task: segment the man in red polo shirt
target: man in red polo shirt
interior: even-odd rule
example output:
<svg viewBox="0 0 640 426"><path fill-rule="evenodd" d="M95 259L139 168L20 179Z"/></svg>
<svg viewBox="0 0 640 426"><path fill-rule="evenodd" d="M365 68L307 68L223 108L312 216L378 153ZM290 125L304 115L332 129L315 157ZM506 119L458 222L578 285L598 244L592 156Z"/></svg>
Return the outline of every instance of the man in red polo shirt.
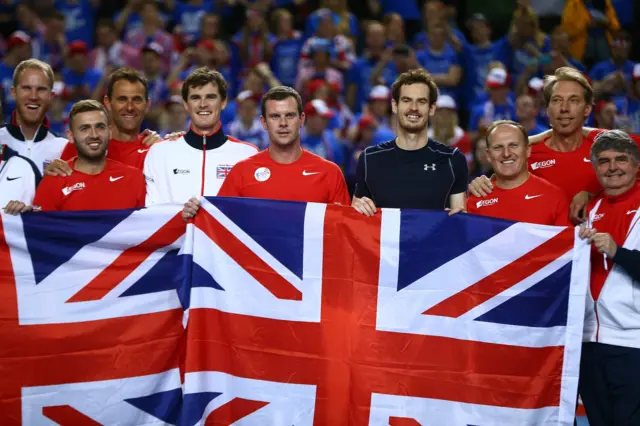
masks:
<svg viewBox="0 0 640 426"><path fill-rule="evenodd" d="M150 105L148 82L145 77L135 69L121 68L112 73L108 82L104 103L113 121L111 129L111 139L106 157L142 170L144 165L144 161L151 144L161 140L155 132L145 131L140 134L142 123ZM53 161L44 173L48 175L70 175L72 171L66 162L78 155L74 143L68 143L61 155L61 161Z"/></svg>
<svg viewBox="0 0 640 426"><path fill-rule="evenodd" d="M37 188L33 204L35 209L46 211L75 210L101 210L137 208L144 206L146 192L144 176L140 170L106 157L110 136L108 113L103 105L93 100L83 100L74 105L69 114L70 131L68 131L69 140L73 142L77 151L77 156L68 163L74 172L69 176L46 176Z"/></svg>
<svg viewBox="0 0 640 426"><path fill-rule="evenodd" d="M258 198L320 203L350 205L350 199L343 174L337 165L303 149L300 143L300 129L304 123L305 116L302 110L302 102L299 94L292 88L280 86L269 90L262 99L261 123L269 135L269 148L236 164L226 178L217 196ZM184 206L183 217L188 220L195 215L199 206L198 199L193 198Z"/></svg>
<svg viewBox="0 0 640 426"><path fill-rule="evenodd" d="M545 180L529 173L527 161L531 152L528 142L527 133L523 126L516 122L504 120L495 122L489 127L486 138L487 142L486 155L495 173L494 188L491 194L481 197L471 195L467 201L467 212L486 216L490 216L509 220L547 225L566 226L570 225L569 218L569 205L566 196L561 189Z"/></svg>

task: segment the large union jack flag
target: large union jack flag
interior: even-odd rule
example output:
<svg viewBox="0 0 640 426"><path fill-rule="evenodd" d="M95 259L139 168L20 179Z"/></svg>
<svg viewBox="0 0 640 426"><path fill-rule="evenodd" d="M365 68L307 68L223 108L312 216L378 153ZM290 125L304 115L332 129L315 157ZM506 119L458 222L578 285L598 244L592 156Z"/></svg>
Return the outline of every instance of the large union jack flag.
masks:
<svg viewBox="0 0 640 426"><path fill-rule="evenodd" d="M2 425L345 425L572 425L575 409L583 312L589 265L588 247L575 240L574 229L521 224L467 215L447 217L446 213L390 210L368 219L347 207L258 200L205 198L195 222L186 226L178 214L179 206L163 206L131 212L34 214L0 218L0 419Z"/></svg>

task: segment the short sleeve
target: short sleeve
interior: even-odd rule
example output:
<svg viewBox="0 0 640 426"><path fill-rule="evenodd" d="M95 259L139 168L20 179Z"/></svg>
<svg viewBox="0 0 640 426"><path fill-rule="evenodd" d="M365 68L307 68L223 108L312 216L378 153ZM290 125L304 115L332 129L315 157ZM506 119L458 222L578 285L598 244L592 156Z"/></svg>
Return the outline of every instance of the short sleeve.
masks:
<svg viewBox="0 0 640 426"><path fill-rule="evenodd" d="M467 191L468 179L469 175L467 163L466 159L463 153L457 148L451 159L451 162L454 174L454 181L449 195L462 193Z"/></svg>
<svg viewBox="0 0 640 426"><path fill-rule="evenodd" d="M332 193L327 203L334 203L343 205L348 206L351 204L347 187L345 179L341 171L337 168L333 166L333 172L334 180L333 184Z"/></svg>
<svg viewBox="0 0 640 426"><path fill-rule="evenodd" d="M59 209L58 203L59 191L60 193L55 177L51 176L45 176L42 180L35 193L35 196L33 202L33 206L36 206L40 208L44 211L55 211Z"/></svg>
<svg viewBox="0 0 640 426"><path fill-rule="evenodd" d="M241 172L240 168L237 165L231 169L231 170L224 180L216 196L227 197L242 197Z"/></svg>
<svg viewBox="0 0 640 426"><path fill-rule="evenodd" d="M372 198L372 195L368 186L366 182L366 150L359 156L356 168L356 182L354 192L354 196L360 198L365 197Z"/></svg>

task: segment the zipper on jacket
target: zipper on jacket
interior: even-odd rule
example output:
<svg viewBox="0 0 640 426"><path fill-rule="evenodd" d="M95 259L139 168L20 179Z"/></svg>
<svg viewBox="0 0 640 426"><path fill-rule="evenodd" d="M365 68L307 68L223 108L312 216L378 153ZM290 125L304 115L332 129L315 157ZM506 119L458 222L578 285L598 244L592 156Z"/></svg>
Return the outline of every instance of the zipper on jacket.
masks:
<svg viewBox="0 0 640 426"><path fill-rule="evenodd" d="M599 340L599 329L600 325L599 320L597 306L597 301L594 301L594 309L596 320L597 327L596 330L596 342L600 341Z"/></svg>
<svg viewBox="0 0 640 426"><path fill-rule="evenodd" d="M201 176L202 180L201 187L201 196L204 196L205 184L205 180L206 160L206 135L204 135L203 138L203 154L202 171Z"/></svg>

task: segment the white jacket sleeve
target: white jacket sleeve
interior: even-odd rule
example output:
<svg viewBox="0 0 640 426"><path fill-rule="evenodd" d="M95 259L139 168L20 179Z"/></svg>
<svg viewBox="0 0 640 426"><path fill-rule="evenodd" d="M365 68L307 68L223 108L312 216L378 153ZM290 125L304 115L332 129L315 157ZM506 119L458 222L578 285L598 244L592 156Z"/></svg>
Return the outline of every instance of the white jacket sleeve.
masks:
<svg viewBox="0 0 640 426"><path fill-rule="evenodd" d="M149 150L145 159L143 171L146 183L146 194L145 205L148 206L162 203L160 186L162 177L157 172L157 166L154 162L154 158L157 161L153 145Z"/></svg>
<svg viewBox="0 0 640 426"><path fill-rule="evenodd" d="M13 157L8 160L0 175L0 208L4 208L10 201L20 201L30 206L35 195L37 179L35 175L36 171L29 162L19 157Z"/></svg>

